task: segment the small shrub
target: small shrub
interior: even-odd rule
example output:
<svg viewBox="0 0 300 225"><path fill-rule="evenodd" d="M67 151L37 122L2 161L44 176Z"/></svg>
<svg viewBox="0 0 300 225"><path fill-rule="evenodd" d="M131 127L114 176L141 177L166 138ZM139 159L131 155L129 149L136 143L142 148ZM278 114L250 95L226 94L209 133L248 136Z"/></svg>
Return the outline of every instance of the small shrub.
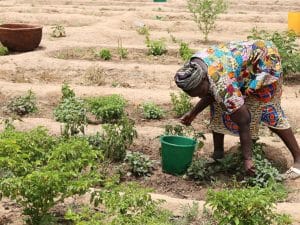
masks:
<svg viewBox="0 0 300 225"><path fill-rule="evenodd" d="M145 25L143 25L139 27L138 28L137 30L138 34L142 35L149 36L150 32L149 34L149 27Z"/></svg>
<svg viewBox="0 0 300 225"><path fill-rule="evenodd" d="M134 126L134 122L128 118L126 117L121 118L116 124L107 124L103 125L103 130L101 148L104 152L105 159L109 159L116 162L121 161L123 161L126 155L126 151L130 146L133 142L134 139L137 135L137 133Z"/></svg>
<svg viewBox="0 0 300 225"><path fill-rule="evenodd" d="M0 164L2 169L9 175L0 179L0 196L9 198L15 201L23 207L23 215L25 215L26 224L30 225L43 224L53 224L53 217L49 211L57 203L62 201L66 198L76 194L80 195L86 193L91 186L97 184L102 180L101 176L96 170L99 161L97 160L102 159L99 151L93 150L85 140L78 140L74 139L64 140L59 140L52 137L42 127L28 132L20 132L12 130L7 130L0 135Z"/></svg>
<svg viewBox="0 0 300 225"><path fill-rule="evenodd" d="M96 116L97 119L101 119L103 123L113 123L119 120L124 114L125 107L126 105L126 100L120 95L115 94L111 95L91 98L90 98L86 100L88 104L89 108L89 110L92 114Z"/></svg>
<svg viewBox="0 0 300 225"><path fill-rule="evenodd" d="M284 75L289 75L287 74L293 73L300 72L300 53L299 48L296 41L297 40L297 36L295 32L291 31L281 32L281 33L276 31L274 32L268 32L265 30L258 30L257 28L253 28L251 31L251 35L248 36L248 39L255 40L261 39L262 40L267 40L271 41L275 44L278 49L279 53L281 57L281 61Z"/></svg>
<svg viewBox="0 0 300 225"><path fill-rule="evenodd" d="M75 94L74 90L70 88L70 86L66 83L65 82L62 86L61 90L62 94L62 100L65 99L70 98L74 98L75 96Z"/></svg>
<svg viewBox="0 0 300 225"><path fill-rule="evenodd" d="M191 164L186 173L187 176L192 179L196 181L202 182L203 181L209 181L214 180L214 175L215 175L217 171L214 169L213 164L206 159L204 158L199 158L194 160L193 160L192 164Z"/></svg>
<svg viewBox="0 0 300 225"><path fill-rule="evenodd" d="M117 50L120 58L121 59L127 58L128 52L129 51L125 48L123 48L122 41L121 39L118 39L118 46Z"/></svg>
<svg viewBox="0 0 300 225"><path fill-rule="evenodd" d="M225 190L217 192L210 190L207 195L207 203L213 210L213 216L217 223L221 225L226 225L230 224L234 225L239 224L255 225L260 224L269 225L278 224L292 224L289 216L282 214L277 214L275 211L275 203L283 199L286 195L286 193L279 191L278 187L274 187L270 186L265 188L254 187L241 189L237 189Z"/></svg>
<svg viewBox="0 0 300 225"><path fill-rule="evenodd" d="M186 113L191 110L192 106L191 99L186 93L182 92L181 91L179 95L174 94L176 93L172 93L170 94L171 98L172 106L173 107L172 109L175 113L177 117L183 116Z"/></svg>
<svg viewBox="0 0 300 225"><path fill-rule="evenodd" d="M215 23L217 19L219 14L225 12L227 8L227 4L222 0L188 0L188 7L189 11L193 14L194 18L194 20L198 25L199 30L204 34L204 40L207 41L208 39L208 35L214 28L215 30Z"/></svg>
<svg viewBox="0 0 300 225"><path fill-rule="evenodd" d="M65 37L66 35L66 34L64 26L60 25L56 25L52 27L51 26L52 31L51 36L57 38L61 37Z"/></svg>
<svg viewBox="0 0 300 225"><path fill-rule="evenodd" d="M142 104L143 115L145 119L159 119L163 118L164 114L164 112L160 107L155 104L151 102L146 103Z"/></svg>
<svg viewBox="0 0 300 225"><path fill-rule="evenodd" d="M0 44L0 56L8 55L9 53L9 51L7 47L3 46Z"/></svg>
<svg viewBox="0 0 300 225"><path fill-rule="evenodd" d="M184 42L180 42L180 46L179 53L181 58L185 61L189 60L192 56L193 55L193 51L190 49L188 44Z"/></svg>
<svg viewBox="0 0 300 225"><path fill-rule="evenodd" d="M165 54L167 51L166 45L164 40L160 39L162 40L150 40L148 36L146 42L148 49L148 53L149 55L158 56Z"/></svg>
<svg viewBox="0 0 300 225"><path fill-rule="evenodd" d="M9 111L16 114L20 116L23 116L27 114L33 113L38 111L36 104L36 98L35 93L30 90L28 91L27 91L26 95L17 97L13 99L8 103L7 107Z"/></svg>
<svg viewBox="0 0 300 225"><path fill-rule="evenodd" d="M109 49L101 49L97 54L96 52L96 56L99 57L104 60L110 60L112 57L111 53Z"/></svg>
<svg viewBox="0 0 300 225"><path fill-rule="evenodd" d="M103 69L97 66L92 66L88 68L85 73L85 76L87 84L92 85L94 85L101 86L106 84L106 80L107 74Z"/></svg>
<svg viewBox="0 0 300 225"><path fill-rule="evenodd" d="M149 159L149 157L139 152L132 152L128 151L125 158L125 162L129 165L129 169L133 175L138 177L145 176L150 176L154 168L154 163L153 161Z"/></svg>

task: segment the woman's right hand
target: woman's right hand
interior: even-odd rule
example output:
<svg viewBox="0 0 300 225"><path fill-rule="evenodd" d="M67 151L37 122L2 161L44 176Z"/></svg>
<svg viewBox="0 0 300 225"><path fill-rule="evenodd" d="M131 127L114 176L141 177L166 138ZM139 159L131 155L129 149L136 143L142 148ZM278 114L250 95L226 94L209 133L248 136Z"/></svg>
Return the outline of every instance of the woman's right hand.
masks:
<svg viewBox="0 0 300 225"><path fill-rule="evenodd" d="M190 126L192 122L195 118L195 117L191 112L187 112L187 113L183 115L180 119L180 121L183 125Z"/></svg>

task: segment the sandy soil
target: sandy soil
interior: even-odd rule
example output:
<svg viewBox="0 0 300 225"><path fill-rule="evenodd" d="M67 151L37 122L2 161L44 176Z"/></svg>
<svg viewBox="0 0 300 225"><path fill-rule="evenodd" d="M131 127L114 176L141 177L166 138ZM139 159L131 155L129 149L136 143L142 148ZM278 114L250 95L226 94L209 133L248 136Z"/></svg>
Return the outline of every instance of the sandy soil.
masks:
<svg viewBox="0 0 300 225"><path fill-rule="evenodd" d="M37 94L40 111L16 124L21 129L29 129L38 125L46 125L52 133L59 133L59 124L53 121L52 111L59 101L61 84L66 81L74 87L77 95L82 97L103 95L115 93L122 94L129 102L128 112L136 120L139 137L132 149L149 154L155 159L159 158L158 150L159 144L155 137L162 133L164 125L175 120L171 112L165 119L155 122L143 121L137 110L138 105L145 101L155 101L168 111L170 107L170 92L178 91L173 82L173 76L175 72L183 62L176 57L177 45L172 42L171 36L189 43L194 50L207 46L202 40L202 36L187 9L185 0L170 0L166 3L154 3L150 0L96 0L92 1L72 0L0 0L0 22L4 23L15 22L23 22L43 25L43 38L39 48L35 51L24 53L15 53L0 58L0 105L2 109L10 98L22 94L31 89ZM230 0L228 12L220 16L216 30L209 35L210 44L234 40L245 40L253 27L282 31L287 29L287 12L300 10L299 0L268 0L262 1ZM155 187L158 193L165 193L171 196L202 200L205 195L207 189L179 178L164 174L158 170L152 178L141 182L149 186ZM293 126L293 130L299 133L300 123L300 106L299 102L300 92L300 85L298 81L284 86L282 105ZM146 49L144 36L138 34L136 30L142 24L147 25L150 29L151 38L165 38L169 49L168 57L148 57L144 54ZM111 61L102 61L91 56L91 52L95 49L108 48L116 48L120 38L124 47L129 49L130 59L119 60L115 58ZM1 202L0 218L11 215L6 218L14 217L16 209L12 202ZM67 36L63 38L54 38L50 37L51 27L57 23L65 27ZM300 183L296 181L288 183L294 190L288 201L300 203L299 191ZM197 128L207 132L205 122L207 118L205 114L200 116L194 124ZM273 145L280 143L266 132L262 132L263 139ZM209 137L203 150L208 155L212 150L212 141ZM237 141L237 138L226 137L227 148ZM95 132L99 127L90 125L87 132ZM1 224L20 224L15 220L7 223L0 219ZM5 112L1 109L0 116L6 116ZM286 163L291 163L288 155ZM300 137L297 133L297 140L300 141ZM300 38L296 41L300 44Z"/></svg>

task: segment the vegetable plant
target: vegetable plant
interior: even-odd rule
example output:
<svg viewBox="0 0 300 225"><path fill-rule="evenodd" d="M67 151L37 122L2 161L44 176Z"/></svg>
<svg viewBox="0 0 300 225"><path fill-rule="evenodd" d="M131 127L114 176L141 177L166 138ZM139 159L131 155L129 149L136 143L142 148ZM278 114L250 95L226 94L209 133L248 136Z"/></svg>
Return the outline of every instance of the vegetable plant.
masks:
<svg viewBox="0 0 300 225"><path fill-rule="evenodd" d="M96 56L97 56L104 60L110 60L112 57L111 53L109 49L103 48L105 49L101 49L97 54L96 52Z"/></svg>
<svg viewBox="0 0 300 225"><path fill-rule="evenodd" d="M278 188L278 186L271 185L265 188L254 187L228 190L224 190L217 192L210 190L207 195L207 203L213 210L213 217L217 222L217 224L224 225L232 224L233 225L241 224L246 225L258 225L256 224L272 225L276 224L279 225L288 224L292 224L289 216L284 214L279 214L275 212L275 203L281 200L283 200L286 195L282 188Z"/></svg>
<svg viewBox="0 0 300 225"><path fill-rule="evenodd" d="M11 112L16 114L20 116L23 116L27 114L33 113L38 111L35 93L33 91L29 90L24 96L20 96L16 97L9 102L7 106L8 110Z"/></svg>
<svg viewBox="0 0 300 225"><path fill-rule="evenodd" d="M181 91L178 95L174 93L170 93L172 105L172 109L175 113L177 117L179 117L183 115L189 111L191 110L192 106L191 99L186 93L182 92Z"/></svg>
<svg viewBox="0 0 300 225"><path fill-rule="evenodd" d="M146 44L148 48L148 53L149 55L158 56L165 54L167 51L166 45L164 40L163 39L155 40L151 40L148 35L146 38Z"/></svg>
<svg viewBox="0 0 300 225"><path fill-rule="evenodd" d="M165 130L164 135L171 135L186 136L194 139L197 141L198 145L199 148L203 146L203 142L201 140L206 139L203 133L202 132L198 132L191 126L186 126L179 124L168 124L165 126Z"/></svg>
<svg viewBox="0 0 300 225"><path fill-rule="evenodd" d="M65 29L64 26L60 25L56 25L52 27L51 26L52 31L51 36L56 38L65 37L66 35Z"/></svg>
<svg viewBox="0 0 300 225"><path fill-rule="evenodd" d="M66 198L76 194L80 195L86 193L91 186L97 184L102 180L101 176L96 169L102 157L99 151L93 150L85 139L72 139L64 140L51 137L44 128L38 128L28 132L21 132L9 129L0 134L0 166L5 172L6 176L1 176L0 181L0 196L9 198L15 201L23 207L23 214L25 217L26 224L31 225L53 224L53 216L49 211L56 203L61 202Z"/></svg>
<svg viewBox="0 0 300 225"><path fill-rule="evenodd" d="M89 109L89 110L92 114L96 116L97 119L101 119L103 123L113 123L121 119L124 114L126 104L126 100L120 95L115 94L111 95L98 97L95 97L86 99Z"/></svg>
<svg viewBox="0 0 300 225"><path fill-rule="evenodd" d="M185 61L189 60L192 57L193 53L193 52L189 47L188 43L182 42L180 42L179 54L181 58Z"/></svg>
<svg viewBox="0 0 300 225"><path fill-rule="evenodd" d="M147 102L142 104L143 115L145 119L161 119L164 115L164 110L159 107L159 106L152 102Z"/></svg>
<svg viewBox="0 0 300 225"><path fill-rule="evenodd" d="M204 41L208 41L208 35L214 28L215 30L215 23L218 17L218 15L225 12L227 8L227 3L223 0L188 0L188 7L189 11L193 14L194 20L197 24L199 29L204 35Z"/></svg>
<svg viewBox="0 0 300 225"><path fill-rule="evenodd" d="M142 35L149 36L149 27L145 25L140 26L137 30L138 34Z"/></svg>
<svg viewBox="0 0 300 225"><path fill-rule="evenodd" d="M121 59L127 58L128 52L129 51L125 48L123 48L122 41L122 39L118 39L118 46L117 50L120 58Z"/></svg>
<svg viewBox="0 0 300 225"><path fill-rule="evenodd" d="M73 136L80 133L80 132L84 134L85 132L85 127L87 124L87 112L86 108L85 103L84 101L80 99L75 97L75 95L74 91L70 89L68 85L63 85L62 88L62 92L63 96L61 101L58 106L54 109L54 116L56 120L64 124L61 131L62 135L66 137Z"/></svg>
<svg viewBox="0 0 300 225"><path fill-rule="evenodd" d="M251 33L248 37L248 39L255 40L261 39L262 40L268 40L273 42L276 46L280 55L282 60L281 61L284 74L285 75L292 73L300 72L300 53L299 48L296 41L297 40L297 36L295 32L291 31L279 32L277 31L273 32L269 32L265 30L259 30L256 28L251 29Z"/></svg>
<svg viewBox="0 0 300 225"><path fill-rule="evenodd" d="M129 169L133 175L138 176L136 177L145 176L150 176L154 168L154 161L149 159L149 156L147 156L139 152L134 152L128 151L125 158L125 162L129 165Z"/></svg>
<svg viewBox="0 0 300 225"><path fill-rule="evenodd" d="M9 52L8 48L0 44L0 56L8 55L9 53Z"/></svg>
<svg viewBox="0 0 300 225"><path fill-rule="evenodd" d="M123 118L117 121L117 123L113 124L107 124L103 125L102 141L101 145L101 149L103 150L105 158L116 162L121 161L123 161L126 155L126 151L130 146L133 142L134 138L137 136L137 133L134 126L134 121L131 120L125 116Z"/></svg>

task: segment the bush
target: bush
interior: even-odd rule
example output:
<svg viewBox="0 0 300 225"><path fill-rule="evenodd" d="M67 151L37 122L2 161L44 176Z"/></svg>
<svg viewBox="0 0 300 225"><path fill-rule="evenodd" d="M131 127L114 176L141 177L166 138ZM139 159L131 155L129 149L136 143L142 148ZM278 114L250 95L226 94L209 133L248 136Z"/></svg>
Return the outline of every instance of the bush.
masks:
<svg viewBox="0 0 300 225"><path fill-rule="evenodd" d="M60 25L56 25L52 27L51 26L52 31L51 36L57 38L61 37L65 37L66 35L66 34L64 26Z"/></svg>
<svg viewBox="0 0 300 225"><path fill-rule="evenodd" d="M0 163L1 167L8 175L0 178L0 193L1 197L7 197L15 201L23 207L23 213L26 217L26 224L34 225L41 224L47 225L52 224L53 220L52 215L48 212L56 203L76 194L85 194L91 186L101 181L101 177L96 170L99 161L102 157L98 151L93 150L85 140L78 140L74 139L64 140L58 140L48 135L47 131L41 128L27 132L19 132L12 130L6 130L0 137Z"/></svg>
<svg viewBox="0 0 300 225"><path fill-rule="evenodd" d="M257 28L253 28L251 31L251 35L248 36L248 39L256 40L259 39L272 41L276 46L278 49L279 53L281 57L281 62L284 74L287 75L291 73L293 73L300 72L300 53L299 48L297 44L297 36L295 32L291 31L281 32L281 33L276 31L272 33L265 30L258 30Z"/></svg>
<svg viewBox="0 0 300 225"><path fill-rule="evenodd" d="M148 49L148 53L149 55L158 56L165 54L167 51L165 41L161 39L162 40L150 40L148 36L146 42Z"/></svg>
<svg viewBox="0 0 300 225"><path fill-rule="evenodd" d="M143 115L145 119L159 119L163 118L164 114L164 112L160 107L155 104L151 102L146 103L142 104Z"/></svg>
<svg viewBox="0 0 300 225"><path fill-rule="evenodd" d="M143 176L150 176L154 168L154 163L153 161L149 159L149 157L139 152L132 152L128 151L126 155L125 162L129 165L129 169L133 175L134 175L138 177Z"/></svg>
<svg viewBox="0 0 300 225"><path fill-rule="evenodd" d="M263 225L284 224L291 224L290 216L275 213L275 203L283 199L287 194L281 190L276 186L270 186L265 188L254 187L242 189L237 189L225 190L217 192L210 190L207 195L207 203L213 210L213 216L217 223L221 225L226 225L230 224L234 225L238 224L249 225L265 224Z"/></svg>
<svg viewBox="0 0 300 225"><path fill-rule="evenodd" d="M123 161L126 155L126 151L130 146L133 142L134 139L137 135L137 133L134 126L134 122L128 118L126 117L121 118L116 124L107 124L103 125L103 130L101 148L104 152L105 159L109 159L116 162L121 161Z"/></svg>
<svg viewBox="0 0 300 225"><path fill-rule="evenodd" d="M9 53L9 51L7 47L3 46L0 44L0 56L8 55Z"/></svg>
<svg viewBox="0 0 300 225"><path fill-rule="evenodd" d="M27 114L33 113L38 111L36 104L36 97L34 93L30 90L23 96L19 96L13 99L8 103L7 107L9 111L16 114L20 116L23 116Z"/></svg>
<svg viewBox="0 0 300 225"><path fill-rule="evenodd" d="M180 42L179 54L181 58L185 61L189 60L192 56L193 55L193 51L190 49L188 44L184 42Z"/></svg>
<svg viewBox="0 0 300 225"><path fill-rule="evenodd" d="M137 30L138 34L142 35L149 36L149 27L145 25L140 26Z"/></svg>
<svg viewBox="0 0 300 225"><path fill-rule="evenodd" d="M96 53L96 57L97 56L104 60L110 60L112 57L111 53L109 49L104 49L106 48L102 49L101 48L100 52Z"/></svg>
<svg viewBox="0 0 300 225"><path fill-rule="evenodd" d="M182 116L186 113L191 110L192 106L191 99L186 93L182 92L181 91L179 95L174 94L176 93L171 93L170 96L171 96L171 100L173 108L172 109L175 113L177 117L181 117Z"/></svg>
<svg viewBox="0 0 300 225"><path fill-rule="evenodd" d="M148 190L140 187L135 184L130 183L128 184L119 186L115 185L107 185L104 189L93 194L93 199L96 206L100 203L104 205L105 210L98 212L94 212L89 209L85 209L83 212L79 213L69 210L66 216L66 218L73 221L75 225L90 225L94 224L117 225L171 225L170 218L171 214L167 211L160 208L159 206L161 202L152 200Z"/></svg>
<svg viewBox="0 0 300 225"><path fill-rule="evenodd" d="M188 7L189 11L193 14L194 18L194 20L198 25L199 30L204 34L204 40L207 41L208 39L208 35L214 28L215 30L215 23L217 19L219 14L225 12L227 8L227 4L222 0L188 0Z"/></svg>
<svg viewBox="0 0 300 225"><path fill-rule="evenodd" d="M58 106L54 109L54 115L55 119L59 122L64 123L63 127L61 131L62 135L66 137L72 136L80 133L80 132L84 134L85 132L85 127L87 124L87 112L86 108L85 103L84 101L75 97L75 93L70 89L68 85L66 85L66 84L62 86L62 91L63 95L62 100Z"/></svg>
<svg viewBox="0 0 300 225"><path fill-rule="evenodd" d="M86 100L88 104L89 110L92 114L96 116L97 119L101 119L103 123L112 123L116 122L120 119L121 119L124 114L125 109L126 101L121 95L114 94L112 95L90 98Z"/></svg>
<svg viewBox="0 0 300 225"><path fill-rule="evenodd" d="M188 169L186 173L187 176L192 179L196 181L210 181L214 179L213 175L217 172L213 166L213 164L206 159L202 158L200 158L192 161L192 163Z"/></svg>

